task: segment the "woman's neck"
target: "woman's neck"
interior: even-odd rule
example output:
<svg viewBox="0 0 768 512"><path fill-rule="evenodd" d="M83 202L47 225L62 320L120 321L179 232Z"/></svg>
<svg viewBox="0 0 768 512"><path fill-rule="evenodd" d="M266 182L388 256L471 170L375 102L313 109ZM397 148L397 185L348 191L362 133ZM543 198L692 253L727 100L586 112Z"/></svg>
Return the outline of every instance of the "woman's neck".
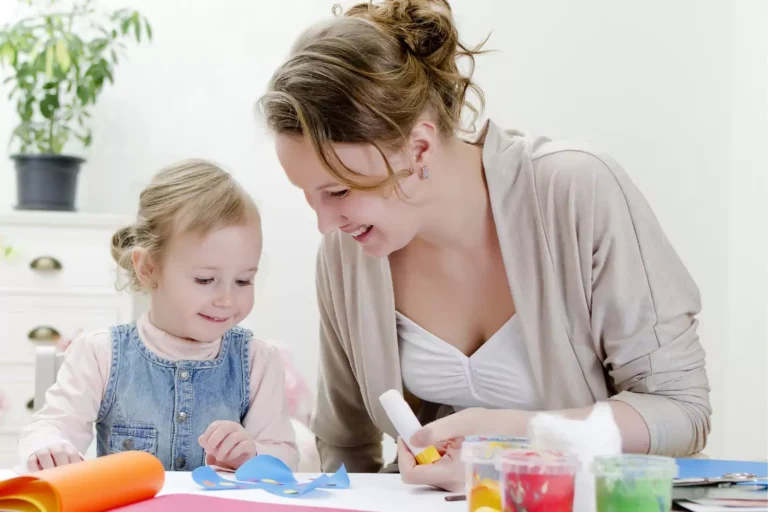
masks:
<svg viewBox="0 0 768 512"><path fill-rule="evenodd" d="M435 170L431 172L434 182L429 184L434 187L430 199L423 207L422 229L409 246L422 247L430 246L434 250L447 250L473 253L484 246L493 227L493 222L482 160L482 147L454 139L445 149L440 159L433 164Z"/></svg>

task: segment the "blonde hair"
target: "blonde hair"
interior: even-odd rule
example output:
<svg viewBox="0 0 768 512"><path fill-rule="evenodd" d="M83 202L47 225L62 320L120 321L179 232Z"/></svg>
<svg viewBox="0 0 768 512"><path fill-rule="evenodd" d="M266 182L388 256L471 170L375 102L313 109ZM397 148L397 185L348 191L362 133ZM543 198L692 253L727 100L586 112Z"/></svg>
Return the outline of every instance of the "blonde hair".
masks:
<svg viewBox="0 0 768 512"><path fill-rule="evenodd" d="M230 174L208 161L192 159L175 163L156 174L148 186L141 192L136 224L119 229L112 237L111 248L112 256L119 266L127 272L128 281L126 285L118 284L118 288L130 287L136 291L144 290L133 265L132 254L135 248L145 249L156 261L161 261L169 240L176 234L191 232L204 235L217 228L240 224L250 219L260 220L258 210L252 199Z"/></svg>
<svg viewBox="0 0 768 512"><path fill-rule="evenodd" d="M441 134L454 134L461 129L461 115L466 107L472 114L471 127L475 123L484 105L483 91L471 80L474 69L474 56L480 53L484 42L471 50L460 41L448 0L386 0L379 3L368 2L355 5L338 17L309 28L296 41L289 59L275 72L259 105L271 130L279 134L306 136L326 169L335 179L353 189L374 190L396 184L398 178L411 173L410 169L395 172L384 155L381 142L393 148L401 147L422 114L429 111L435 118ZM358 173L344 165L331 147L331 143L366 143L374 145L386 162L389 177L378 184L362 183ZM459 70L458 60L468 58L469 70L466 75ZM466 100L470 91L475 93L480 103L479 109ZM335 5L334 11L338 16L340 9Z"/></svg>

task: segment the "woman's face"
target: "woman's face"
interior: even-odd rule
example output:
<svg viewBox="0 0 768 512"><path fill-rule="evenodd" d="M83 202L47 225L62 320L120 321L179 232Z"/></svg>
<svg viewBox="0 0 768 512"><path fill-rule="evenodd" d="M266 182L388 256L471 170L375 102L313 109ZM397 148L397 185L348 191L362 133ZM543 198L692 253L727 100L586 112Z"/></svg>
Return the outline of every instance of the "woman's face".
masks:
<svg viewBox="0 0 768 512"><path fill-rule="evenodd" d="M316 212L319 229L324 235L336 229L343 232L343 236L349 236L362 246L363 251L370 256L384 257L404 247L416 236L420 228L419 202L420 182L420 171L399 180L405 203L396 192L352 190L335 180L321 163L310 142L303 137L287 135L277 135L276 148L279 161L290 181L304 192L307 202ZM377 183L388 175L385 161L376 148L368 144L335 144L334 149L344 165ZM413 168L407 151L386 155L394 171Z"/></svg>

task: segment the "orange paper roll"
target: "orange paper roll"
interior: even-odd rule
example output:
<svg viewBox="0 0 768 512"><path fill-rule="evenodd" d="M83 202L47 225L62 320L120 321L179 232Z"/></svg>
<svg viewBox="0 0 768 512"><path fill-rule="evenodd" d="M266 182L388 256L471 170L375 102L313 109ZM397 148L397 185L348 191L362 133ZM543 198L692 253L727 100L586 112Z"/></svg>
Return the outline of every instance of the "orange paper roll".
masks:
<svg viewBox="0 0 768 512"><path fill-rule="evenodd" d="M0 482L0 510L8 509L23 512L100 512L152 498L162 489L165 479L165 473L162 463L153 455L138 451L129 451L42 471Z"/></svg>

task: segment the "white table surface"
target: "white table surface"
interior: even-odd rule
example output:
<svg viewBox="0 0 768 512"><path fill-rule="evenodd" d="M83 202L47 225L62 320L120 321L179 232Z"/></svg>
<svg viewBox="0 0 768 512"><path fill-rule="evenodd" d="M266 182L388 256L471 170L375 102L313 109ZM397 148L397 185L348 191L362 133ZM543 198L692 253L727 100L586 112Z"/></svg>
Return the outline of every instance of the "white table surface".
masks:
<svg viewBox="0 0 768 512"><path fill-rule="evenodd" d="M351 485L349 489L335 490L319 490L301 498L289 498L277 496L258 490L204 491L192 479L189 472L166 472L166 482L159 495L176 493L195 494L205 494L254 502L295 504L297 505L329 507L373 512L384 511L413 512L436 511L466 511L466 502L446 502L444 498L450 494L427 487L410 486L402 483L399 475L391 474L350 474ZM0 470L0 480L11 478L19 475L11 470ZM318 475L314 474L296 474L298 481L305 481ZM221 473L226 478L233 479L233 474Z"/></svg>

